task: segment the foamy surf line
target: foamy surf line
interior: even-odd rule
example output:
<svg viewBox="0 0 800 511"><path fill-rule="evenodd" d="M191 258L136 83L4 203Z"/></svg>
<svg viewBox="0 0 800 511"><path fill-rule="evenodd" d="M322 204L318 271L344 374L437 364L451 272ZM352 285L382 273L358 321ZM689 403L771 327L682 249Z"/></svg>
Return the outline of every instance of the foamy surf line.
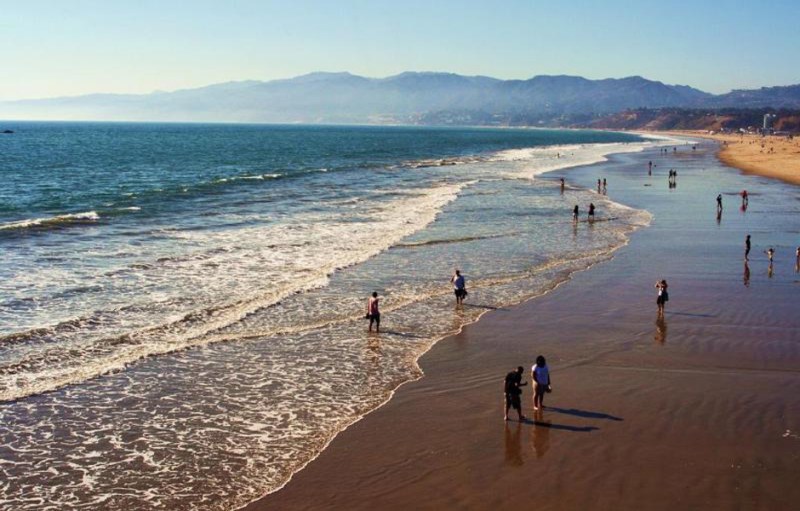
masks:
<svg viewBox="0 0 800 511"><path fill-rule="evenodd" d="M333 272L361 263L390 248L402 239L424 228L433 222L444 206L455 200L461 191L476 182L468 181L457 184L445 185L429 189L425 195L394 201L373 217L374 225L382 227L387 236L377 237L353 224L341 224L338 235L333 226L325 226L328 236L348 241L339 252L330 249L313 251L321 257L309 266L315 268L315 273L282 288L268 291L207 309L187 311L180 320L81 343L82 349L77 351L73 345L58 345L33 349L16 357L11 357L0 365L0 402L7 402L50 391L109 373L125 369L127 365L150 356L168 354L179 350L206 345L220 338L209 334L239 321L256 311L268 307L293 294L325 286ZM49 328L41 328L28 332L15 332L10 335L19 345L21 339L26 338L32 346L41 339L60 334L56 325ZM88 363L81 350L92 353L91 363ZM407 215L399 215L394 212L406 210ZM325 238L318 237L318 242L323 243Z"/></svg>
<svg viewBox="0 0 800 511"><path fill-rule="evenodd" d="M440 342L458 335L467 327L480 321L490 309L481 310L475 318L460 324L458 330L434 338L428 345L414 360L414 365L417 371L415 376L402 382L390 391L387 397L372 409L358 416L332 435L314 456L291 472L285 480L276 487L268 490L258 498L236 508L240 511L254 503L278 492L287 486L297 474L307 467L314 461L346 430L365 419L371 414L387 405L404 386L424 378L425 374L420 364L423 357L428 353ZM630 234L638 228L647 226L653 217L649 212L641 211L642 217L642 223L631 223L632 229L627 234L623 242L604 253L578 257L573 260L556 261L546 264L542 270L556 273L559 268L567 266L572 266L562 278L551 281L550 285L537 294L509 304L504 307L516 307L522 304L542 297L557 289L570 281L579 272L588 271L598 264L605 262L612 258L614 253L621 248L628 245L630 241ZM610 205L618 209L632 210L632 208L609 200Z"/></svg>
<svg viewBox="0 0 800 511"><path fill-rule="evenodd" d="M543 174L596 164L608 161L608 157L617 154L642 152L646 148L679 144L684 145L690 143L686 140L642 133L636 134L648 139L640 142L555 145L499 151L491 157L492 161L528 162L533 164L515 176L522 179L532 179Z"/></svg>
<svg viewBox="0 0 800 511"><path fill-rule="evenodd" d="M93 223L98 221L100 217L96 211L85 212L59 215L47 217L28 219L0 224L0 231L20 230L27 229L44 229L54 227L67 226L71 224Z"/></svg>

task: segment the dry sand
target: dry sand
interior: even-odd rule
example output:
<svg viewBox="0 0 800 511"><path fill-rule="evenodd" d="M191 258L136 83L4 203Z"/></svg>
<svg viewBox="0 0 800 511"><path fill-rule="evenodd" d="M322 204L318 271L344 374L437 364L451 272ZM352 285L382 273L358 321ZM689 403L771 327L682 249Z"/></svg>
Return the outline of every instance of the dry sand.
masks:
<svg viewBox="0 0 800 511"><path fill-rule="evenodd" d="M665 133L688 135L716 140L720 143L719 157L721 161L730 166L738 168L745 172L758 175L782 180L789 183L800 184L800 137L789 138L781 136L764 136L752 134L711 134L701 131L676 131Z"/></svg>
<svg viewBox="0 0 800 511"><path fill-rule="evenodd" d="M458 335L442 340L419 361L426 376L399 389L393 400L338 436L330 446L281 490L249 506L248 510L487 509L529 507L540 510L641 509L797 510L800 492L800 286L789 244L798 241L796 187L728 172L715 161L716 146L705 142L694 152L682 147L677 155L619 155L606 164L570 171L567 181L591 188L598 177L608 177L611 198L654 212L654 224L638 232L611 260L580 273L550 293L514 308L493 311ZM502 378L520 363L529 368L538 353L547 356L555 390L546 397L547 410L524 422L502 420ZM717 224L714 200L718 189L730 196L743 187L753 191L746 213L729 207ZM661 277L669 280L671 297L664 320L657 320L654 284ZM742 244L746 231L754 233L754 249L745 275ZM777 241L775 268L770 273L761 249ZM667 188L667 168L679 168L678 188ZM529 386L522 395L526 414L532 415ZM645 175L648 158L657 164L652 178ZM481 296L469 296L468 305L479 305Z"/></svg>

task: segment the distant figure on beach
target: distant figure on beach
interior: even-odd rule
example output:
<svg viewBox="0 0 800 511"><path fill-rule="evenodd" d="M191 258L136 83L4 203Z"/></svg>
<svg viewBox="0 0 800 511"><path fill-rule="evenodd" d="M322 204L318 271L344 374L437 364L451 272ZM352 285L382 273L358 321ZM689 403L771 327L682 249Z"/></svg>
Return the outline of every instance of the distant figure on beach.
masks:
<svg viewBox="0 0 800 511"><path fill-rule="evenodd" d="M465 287L465 279L463 275L461 275L460 270L456 269L454 274L450 280L454 287L454 292L456 299L456 304L459 305L463 304L463 300L468 295L467 291Z"/></svg>
<svg viewBox="0 0 800 511"><path fill-rule="evenodd" d="M717 207L717 211L720 212L721 212L723 208L722 203L722 195L720 194L719 193L716 199Z"/></svg>
<svg viewBox="0 0 800 511"><path fill-rule="evenodd" d="M764 252L768 255L768 257L770 265L773 263L774 252L775 252L774 248L772 247L769 248L769 249Z"/></svg>
<svg viewBox="0 0 800 511"><path fill-rule="evenodd" d="M543 401L545 392L551 392L551 380L545 358L541 354L536 358L536 362L531 369L531 378L535 383L533 401L533 406L534 412L544 408Z"/></svg>
<svg viewBox="0 0 800 511"><path fill-rule="evenodd" d="M798 246L796 250L796 263L795 270L796 272L800 272L800 246Z"/></svg>
<svg viewBox="0 0 800 511"><path fill-rule="evenodd" d="M578 221L579 217L579 206L576 204L573 209L573 221L576 222Z"/></svg>
<svg viewBox="0 0 800 511"><path fill-rule="evenodd" d="M372 330L373 322L376 326L376 333L380 333L380 321L379 300L377 292L373 292L367 303L367 317L369 320L369 324L368 331L371 332Z"/></svg>
<svg viewBox="0 0 800 511"><path fill-rule="evenodd" d="M648 164L648 175L652 175L652 169L653 165L652 161L649 161Z"/></svg>
<svg viewBox="0 0 800 511"><path fill-rule="evenodd" d="M748 192L745 190L744 189L741 193L742 199L743 204L747 204L749 200Z"/></svg>
<svg viewBox="0 0 800 511"><path fill-rule="evenodd" d="M600 193L601 193L601 179L598 179L597 182L597 192Z"/></svg>
<svg viewBox="0 0 800 511"><path fill-rule="evenodd" d="M747 234L749 235L746 235L745 244L745 261L749 260L749 255L751 248L751 235Z"/></svg>
<svg viewBox="0 0 800 511"><path fill-rule="evenodd" d="M607 189L607 183L606 178L603 178L602 183L603 193L606 193Z"/></svg>
<svg viewBox="0 0 800 511"><path fill-rule="evenodd" d="M588 210L588 213L587 220L592 221L594 221L595 215L595 207L593 203L590 203Z"/></svg>
<svg viewBox="0 0 800 511"><path fill-rule="evenodd" d="M521 387L527 385L527 382L522 382L522 376L525 369L520 365L515 371L511 371L506 375L504 384L505 404L505 411L504 420L508 421L508 413L510 408L513 408L517 410L520 422L526 418L521 411L521 395L522 391Z"/></svg>
<svg viewBox="0 0 800 511"><path fill-rule="evenodd" d="M655 286L657 290L657 300L658 312L661 316L664 312L665 303L669 300L669 297L667 289L668 287L666 280L661 280L656 282Z"/></svg>
<svg viewBox="0 0 800 511"><path fill-rule="evenodd" d="M565 188L565 180L562 176L562 178L560 178L560 190L563 195Z"/></svg>

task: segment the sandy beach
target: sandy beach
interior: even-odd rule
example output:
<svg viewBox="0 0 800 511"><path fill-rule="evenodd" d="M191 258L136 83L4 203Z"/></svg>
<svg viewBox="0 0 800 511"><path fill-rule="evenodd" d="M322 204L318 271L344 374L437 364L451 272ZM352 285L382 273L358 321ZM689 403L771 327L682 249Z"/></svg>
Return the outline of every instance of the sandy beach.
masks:
<svg viewBox="0 0 800 511"><path fill-rule="evenodd" d="M799 243L797 188L777 181L731 172L716 160L716 143L702 142L694 151L683 145L676 154L660 155L657 150L612 157L609 162L545 177L591 188L599 177L608 178L608 194L616 201L653 212L653 225L636 232L629 243L608 260L580 273L545 295L513 308L492 311L457 335L441 341L419 361L425 377L401 387L391 401L340 434L325 451L280 490L248 506L246 510L355 509L478 509L522 505L545 509L795 509L800 495L800 317L797 313L800 281L793 250ZM526 421L502 421L502 379L516 365L529 367L539 353L547 357L554 385L543 412L532 414L530 386L522 394ZM662 277L669 281L671 297L662 320L656 315L654 282ZM746 233L753 234L753 248L748 266L743 260L743 240ZM574 226L565 220L564 236L576 229L602 229L602 224ZM714 196L724 194L725 212L716 219ZM750 190L749 208L740 210L738 190ZM679 171L677 187L667 187L667 172L671 167ZM770 267L762 250L776 246L775 263ZM466 306L480 306L481 297L470 295ZM647 176L647 160L656 163L652 176Z"/></svg>
<svg viewBox="0 0 800 511"><path fill-rule="evenodd" d="M794 184L800 184L800 138L796 137L792 139L782 136L769 136L765 137L755 134L709 134L705 132L682 131L665 133L686 135L719 141L719 159L724 163L748 173L777 179Z"/></svg>

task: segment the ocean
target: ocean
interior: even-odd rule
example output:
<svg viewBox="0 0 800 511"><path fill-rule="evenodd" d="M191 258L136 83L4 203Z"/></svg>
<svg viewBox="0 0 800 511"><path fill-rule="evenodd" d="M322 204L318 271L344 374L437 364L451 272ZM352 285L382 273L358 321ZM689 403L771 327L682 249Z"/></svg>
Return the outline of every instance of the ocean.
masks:
<svg viewBox="0 0 800 511"><path fill-rule="evenodd" d="M614 203L597 190L559 184L557 169L600 163L606 154L637 151L655 143L630 134L588 131L516 129L88 123L4 123L16 133L0 136L0 485L0 509L235 509L281 486L325 447L337 433L386 401L400 384L421 376L416 360L436 342L490 311L545 293L577 272L610 257L632 231L651 222L649 213ZM375 290L381 297L381 334L368 334L364 316L367 296ZM469 295L463 308L456 308L449 278L457 267L466 276ZM597 221L585 222L588 203L597 205ZM572 223L573 205L581 207L581 222Z"/></svg>

